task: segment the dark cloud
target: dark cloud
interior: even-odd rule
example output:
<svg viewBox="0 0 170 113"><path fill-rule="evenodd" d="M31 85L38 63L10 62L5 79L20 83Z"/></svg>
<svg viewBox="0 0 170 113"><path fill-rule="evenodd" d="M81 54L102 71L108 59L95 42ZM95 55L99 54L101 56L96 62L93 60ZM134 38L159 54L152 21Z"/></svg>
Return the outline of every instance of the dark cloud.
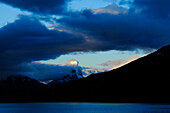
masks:
<svg viewBox="0 0 170 113"><path fill-rule="evenodd" d="M109 13L115 9L109 10L107 6L107 12L103 7L103 12L94 14L94 12L90 10L85 10L82 12L73 12L68 15L63 17L56 20L57 25L53 25L53 29L50 30L41 23L37 18L33 18L29 16L20 16L19 19L12 23L10 23L0 29L0 71L1 75L5 75L14 73L23 72L21 73L36 72L37 67L42 67L41 70L45 70L50 68L54 70L58 68L47 65L37 64L31 64L35 61L53 59L61 55L66 54L73 52L96 51L119 50L135 50L139 48L144 50L153 49L157 49L165 45L170 43L170 21L166 20L151 18L143 14L129 11L127 13ZM44 10L48 7L38 10L42 13L48 13L52 14L51 10ZM52 19L47 17L42 20L48 21ZM50 76L54 75L53 72L45 71L48 73L52 73ZM24 10L26 10L35 11L28 8ZM121 11L116 6L118 12ZM35 74L39 74L40 70ZM31 6L29 3L27 7ZM48 78L42 78L45 80ZM37 5L36 1L34 1ZM60 3L59 1L56 3ZM28 2L32 3L31 1ZM137 4L136 2L133 3Z"/></svg>
<svg viewBox="0 0 170 113"><path fill-rule="evenodd" d="M33 18L30 16L19 16L19 17L15 22L11 23L8 24L0 29L0 77L1 79L10 75L20 74L31 75L32 78L35 78L41 80L54 79L60 77L61 77L65 74L61 74L60 71L62 72L67 69L70 70L71 68L68 69L67 66L57 66L38 64L33 64L32 62L41 60L45 60L54 59L60 56L61 55L67 54L72 52L85 51L92 51L101 50L99 46L93 45L94 42L88 42L85 38L81 33L72 32L68 31L69 32L63 31L59 31L55 29L50 30L40 22L37 18ZM38 71L37 72L37 67L43 67ZM35 73L32 75L28 73L30 73ZM42 72L41 74L39 73Z"/></svg>
<svg viewBox="0 0 170 113"><path fill-rule="evenodd" d="M90 10L86 10L79 16L72 16L59 19L58 21L62 26L64 25L68 27L74 31L79 32L85 34L89 42L92 42L94 47L96 46L96 49L101 50L109 50L113 49L118 50L134 50L138 48L143 49L157 49L162 46L170 43L170 36L169 32L170 28L170 24L169 21L163 21L155 19L149 18L140 14L132 13L115 15L107 13L97 14L93 14Z"/></svg>
<svg viewBox="0 0 170 113"><path fill-rule="evenodd" d="M52 59L57 57L61 55L62 54L66 54L70 52L79 51L79 45L83 43L85 41L82 37L71 34L65 32L61 32L56 30L50 30L48 29L37 20L33 18L30 18L25 16L21 16L20 19L16 20L14 23L10 23L2 28L0 30L0 70L7 67L20 64L26 62L30 62L34 61Z"/></svg>
<svg viewBox="0 0 170 113"><path fill-rule="evenodd" d="M81 75L82 73L82 68L78 66L73 66L69 65L71 66L64 65L66 66L54 65L45 64L37 63L32 63L30 64L24 65L28 67L26 68L30 68L30 71L28 71L25 73L21 72L21 74L25 74L30 77L40 81L44 81L53 80L61 79L69 74L70 75L72 75L72 70L75 70L78 76L83 76ZM22 68L24 67L23 65Z"/></svg>
<svg viewBox="0 0 170 113"><path fill-rule="evenodd" d="M134 0L133 4L136 6L141 7L139 8L143 9L143 13L149 15L147 16L151 16L159 18L165 18L163 19L168 18L169 18L170 12L170 0Z"/></svg>
<svg viewBox="0 0 170 113"><path fill-rule="evenodd" d="M24 10L37 13L42 14L60 14L65 12L67 7L67 2L71 0L0 0L0 2L4 3L8 5L10 5L14 7L19 8L22 10Z"/></svg>
<svg viewBox="0 0 170 113"><path fill-rule="evenodd" d="M82 73L82 68L78 66L74 66L70 65L69 66L65 65L66 66L54 65L47 64L35 63L23 63L18 65L12 66L8 66L8 68L4 68L3 70L0 70L0 80L5 79L9 76L21 75L28 76L37 80L41 81L45 81L61 79L68 75L72 75L72 70L75 70L78 76L83 76L81 75Z"/></svg>
<svg viewBox="0 0 170 113"><path fill-rule="evenodd" d="M55 65L57 66L44 64L36 63L31 63L35 61L54 59L60 56L61 55L67 54L72 52L85 51L90 51L101 50L99 49L95 49L99 47L96 46L90 45L94 43L88 43L83 35L75 32L69 32L71 31L65 32L63 28L62 32L55 29L50 30L45 26L36 18L34 18L30 16L19 16L19 17L15 22L11 23L10 23L0 29L0 79L6 78L8 76L13 75L17 75L19 74L29 76L36 79L40 80L44 80L59 79L64 76L65 76L68 71L75 68L74 66L70 66L64 65L63 66Z"/></svg>

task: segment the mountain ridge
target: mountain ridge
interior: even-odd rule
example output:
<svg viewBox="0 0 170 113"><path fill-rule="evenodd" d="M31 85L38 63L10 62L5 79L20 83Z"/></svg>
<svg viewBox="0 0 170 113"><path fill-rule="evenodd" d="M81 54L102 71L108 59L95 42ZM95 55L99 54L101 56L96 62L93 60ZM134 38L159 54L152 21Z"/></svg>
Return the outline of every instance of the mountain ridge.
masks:
<svg viewBox="0 0 170 113"><path fill-rule="evenodd" d="M170 57L170 45L164 47L148 55L138 59L117 69L112 70L112 71L95 74L93 74L84 79L74 80L60 84L55 85L48 87L45 86L36 88L28 91L25 89L20 90L20 92L13 92L9 94L8 90L3 91L0 95L0 102L97 102L126 103L124 102L133 103L170 103L170 94L168 90L170 85L169 69Z"/></svg>

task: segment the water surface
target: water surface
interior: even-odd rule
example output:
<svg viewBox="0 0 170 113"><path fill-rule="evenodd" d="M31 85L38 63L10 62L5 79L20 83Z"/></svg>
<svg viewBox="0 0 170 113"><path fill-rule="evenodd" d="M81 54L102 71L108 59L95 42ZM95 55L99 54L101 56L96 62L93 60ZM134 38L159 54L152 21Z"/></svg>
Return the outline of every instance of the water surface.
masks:
<svg viewBox="0 0 170 113"><path fill-rule="evenodd" d="M98 104L80 103L0 103L0 113L170 113L170 105L163 105L141 104Z"/></svg>

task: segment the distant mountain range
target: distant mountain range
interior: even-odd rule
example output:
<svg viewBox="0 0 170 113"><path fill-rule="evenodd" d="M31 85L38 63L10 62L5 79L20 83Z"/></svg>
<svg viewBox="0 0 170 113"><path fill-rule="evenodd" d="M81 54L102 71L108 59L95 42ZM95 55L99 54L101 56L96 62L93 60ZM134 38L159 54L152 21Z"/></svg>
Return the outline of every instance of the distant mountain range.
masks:
<svg viewBox="0 0 170 113"><path fill-rule="evenodd" d="M108 72L101 73L97 74L93 74L85 78L79 79L75 76L72 76L73 78L67 77L65 79L66 82L53 81L47 85L42 84L35 80L28 77L18 76L9 77L7 80L0 82L0 91L1 89L0 98L0 102L115 102L121 102L153 103L157 102L166 103L170 103L170 94L169 90L170 84L170 45L163 47L155 52L143 57L136 60L126 65Z"/></svg>
<svg viewBox="0 0 170 113"><path fill-rule="evenodd" d="M74 80L77 80L83 78L84 78L80 70L78 73L77 71L73 69L71 73L66 75L64 78L58 80L54 80L47 84L48 87L54 86L58 86L56 85L64 83Z"/></svg>

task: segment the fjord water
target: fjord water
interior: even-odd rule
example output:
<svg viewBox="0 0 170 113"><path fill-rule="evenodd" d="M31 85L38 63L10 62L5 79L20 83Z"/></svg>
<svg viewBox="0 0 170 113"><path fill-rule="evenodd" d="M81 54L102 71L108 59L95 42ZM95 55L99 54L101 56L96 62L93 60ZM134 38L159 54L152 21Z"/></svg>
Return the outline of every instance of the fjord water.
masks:
<svg viewBox="0 0 170 113"><path fill-rule="evenodd" d="M153 104L155 105L149 104L98 104L80 103L0 103L0 113L170 113L170 105L159 105Z"/></svg>

